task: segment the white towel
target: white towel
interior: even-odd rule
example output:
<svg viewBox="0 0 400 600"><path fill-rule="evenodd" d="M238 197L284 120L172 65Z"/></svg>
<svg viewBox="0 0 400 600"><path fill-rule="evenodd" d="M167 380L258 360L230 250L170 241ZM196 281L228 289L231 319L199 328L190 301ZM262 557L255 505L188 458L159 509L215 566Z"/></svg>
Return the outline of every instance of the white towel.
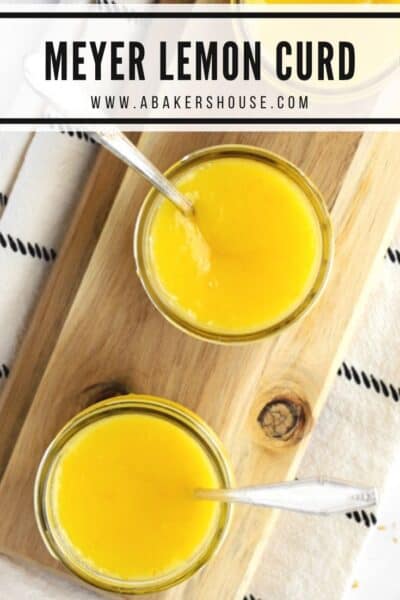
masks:
<svg viewBox="0 0 400 600"><path fill-rule="evenodd" d="M13 151L16 165L20 166L17 178L10 165L6 163L4 172L0 160L0 187L1 197L7 198L0 223L0 320L2 334L0 338L0 373L7 374L26 323L26 319L32 308L43 281L55 258L71 215L71 211L82 189L97 147L87 134L79 134L81 138L57 132L35 134L24 155L26 139L21 134L15 134L15 146L10 141L11 134L0 138L0 148L4 138L8 143L8 149Z"/></svg>
<svg viewBox="0 0 400 600"><path fill-rule="evenodd" d="M23 160L27 148L32 138L32 133L20 132L22 133L0 133L0 216L7 203L10 192Z"/></svg>

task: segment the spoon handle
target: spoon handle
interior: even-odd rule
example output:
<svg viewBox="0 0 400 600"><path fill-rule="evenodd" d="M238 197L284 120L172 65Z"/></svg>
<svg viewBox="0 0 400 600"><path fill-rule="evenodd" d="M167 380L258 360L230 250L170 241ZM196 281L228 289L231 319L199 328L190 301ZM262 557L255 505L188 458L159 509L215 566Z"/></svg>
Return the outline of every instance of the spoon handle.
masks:
<svg viewBox="0 0 400 600"><path fill-rule="evenodd" d="M197 498L215 501L241 503L313 514L324 515L343 512L347 512L372 506L377 503L377 493L375 488L359 486L341 481L322 478L315 478L274 484L231 489L201 489L194 491Z"/></svg>
<svg viewBox="0 0 400 600"><path fill-rule="evenodd" d="M98 142L128 165L142 175L162 194L174 203L187 217L193 213L193 205L157 168L128 138L127 136L120 132L113 132L109 133L103 132L93 132L92 137Z"/></svg>

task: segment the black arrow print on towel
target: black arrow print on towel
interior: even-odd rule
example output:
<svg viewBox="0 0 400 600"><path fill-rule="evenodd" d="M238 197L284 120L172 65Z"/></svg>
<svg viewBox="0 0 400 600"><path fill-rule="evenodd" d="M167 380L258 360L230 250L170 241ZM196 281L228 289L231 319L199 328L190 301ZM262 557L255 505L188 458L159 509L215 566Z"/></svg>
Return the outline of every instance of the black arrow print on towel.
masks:
<svg viewBox="0 0 400 600"><path fill-rule="evenodd" d="M52 128L54 132L66 135L72 138L76 138L79 140L92 144L97 144L96 140L88 133L86 132L75 130L70 129L69 126L62 124L53 124ZM54 114L48 112L44 114L46 118L51 119L54 117Z"/></svg>
<svg viewBox="0 0 400 600"><path fill-rule="evenodd" d="M97 143L94 138L90 136L87 132L75 131L73 131L62 129L62 125L59 129L60 133L64 135L68 135L70 137L74 137L80 140L94 144L96 144Z"/></svg>
<svg viewBox="0 0 400 600"><path fill-rule="evenodd" d="M392 248L390 246L387 250L386 256L392 263L396 264L400 264L400 250L396 248Z"/></svg>
<svg viewBox="0 0 400 600"><path fill-rule="evenodd" d="M56 251L52 248L47 248L43 245L39 245L38 243L22 242L20 238L16 238L10 235L0 232L0 247L11 250L16 253L46 261L47 262L55 260L56 256Z"/></svg>
<svg viewBox="0 0 400 600"><path fill-rule="evenodd" d="M338 372L338 376L343 376L348 380L375 392L391 398L396 402L398 402L400 398L400 388L396 388L393 384L388 383L372 374L368 374L363 370L356 369L353 365L349 365L344 361ZM376 515L372 512L368 513L363 510L350 513L346 513L347 518L352 519L357 523L365 525L366 527L375 526L377 522Z"/></svg>
<svg viewBox="0 0 400 600"><path fill-rule="evenodd" d="M338 371L338 376L344 376L347 380L355 383L358 385L374 391L378 394L382 394L386 397L390 397L396 402L398 402L400 398L400 387L395 387L392 383L388 383L372 374L367 374L364 370L358 371L353 365L349 365L344 361Z"/></svg>
<svg viewBox="0 0 400 600"><path fill-rule="evenodd" d="M355 511L351 513L346 513L347 519L354 519L355 522L359 524L363 524L367 527L374 526L378 523L375 515L372 511L368 514L363 510L360 511Z"/></svg>
<svg viewBox="0 0 400 600"><path fill-rule="evenodd" d="M7 205L8 201L8 196L5 194L1 192L0 193L0 206L6 207L5 206Z"/></svg>
<svg viewBox="0 0 400 600"><path fill-rule="evenodd" d="M7 378L8 378L9 374L10 371L8 366L7 365L3 363L4 364L0 364L0 379Z"/></svg>

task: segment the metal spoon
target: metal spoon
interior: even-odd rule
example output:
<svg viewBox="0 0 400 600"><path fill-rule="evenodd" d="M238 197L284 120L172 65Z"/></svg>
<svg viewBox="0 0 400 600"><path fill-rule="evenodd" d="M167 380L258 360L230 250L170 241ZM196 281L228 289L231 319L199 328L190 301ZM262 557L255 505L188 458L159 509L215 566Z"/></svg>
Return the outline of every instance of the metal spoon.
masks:
<svg viewBox="0 0 400 600"><path fill-rule="evenodd" d="M92 132L92 137L129 166L134 169L142 175L160 192L171 201L187 216L193 215L194 209L193 205L157 168L146 156L142 154L136 146L129 140L127 136L120 132L113 132L109 133L101 132Z"/></svg>
<svg viewBox="0 0 400 600"><path fill-rule="evenodd" d="M187 217L194 213L193 205L157 168L123 133L115 130L110 132L91 132L93 138L130 167L134 169L142 175L162 194L176 205ZM52 88L52 96L48 96L48 91L44 86L41 76L41 62L39 54L32 54L25 59L24 70L27 81L31 86L49 105L50 112L59 119L70 110L66 100L64 88ZM67 97L71 106L84 105L85 100L80 96L79 89Z"/></svg>
<svg viewBox="0 0 400 600"><path fill-rule="evenodd" d="M234 503L241 503L318 515L326 515L366 508L377 504L377 492L375 488L371 487L358 486L355 484L323 478L298 480L267 485L255 486L232 489L199 489L194 492L197 499Z"/></svg>

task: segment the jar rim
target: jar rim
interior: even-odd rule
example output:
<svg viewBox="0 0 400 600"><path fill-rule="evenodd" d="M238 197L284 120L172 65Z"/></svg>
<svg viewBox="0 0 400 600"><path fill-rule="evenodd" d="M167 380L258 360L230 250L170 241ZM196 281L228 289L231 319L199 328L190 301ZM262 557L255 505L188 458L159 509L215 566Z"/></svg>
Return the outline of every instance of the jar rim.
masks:
<svg viewBox="0 0 400 600"><path fill-rule="evenodd" d="M320 191L301 169L285 158L273 152L256 146L241 144L222 144L203 148L187 154L168 168L164 173L168 178L180 175L187 167L208 160L231 157L247 158L264 162L282 172L304 192L314 210L318 223L321 236L321 259L313 285L303 299L291 312L274 323L259 329L238 333L213 330L203 327L188 320L166 302L161 296L153 282L146 263L145 253L145 245L151 220L159 194L155 188L151 188L144 200L137 217L133 240L133 251L137 274L150 301L165 319L180 330L198 339L219 344L243 344L261 340L280 332L306 314L315 303L325 287L332 264L334 249L333 231L329 212Z"/></svg>
<svg viewBox="0 0 400 600"><path fill-rule="evenodd" d="M43 455L37 471L34 488L34 512L40 534L50 554L71 572L88 583L106 591L130 594L144 594L158 592L183 582L200 569L216 554L224 541L232 516L232 506L228 504L221 505L220 512L212 535L199 554L172 571L157 578L125 581L96 571L89 565L73 555L73 550L61 542L50 514L51 479L58 459L65 446L74 436L93 423L120 414L147 414L164 418L186 430L199 442L213 465L222 487L232 487L234 480L233 474L222 443L215 432L196 414L182 405L166 399L147 395L126 394L99 402L75 415L59 432L54 438Z"/></svg>

